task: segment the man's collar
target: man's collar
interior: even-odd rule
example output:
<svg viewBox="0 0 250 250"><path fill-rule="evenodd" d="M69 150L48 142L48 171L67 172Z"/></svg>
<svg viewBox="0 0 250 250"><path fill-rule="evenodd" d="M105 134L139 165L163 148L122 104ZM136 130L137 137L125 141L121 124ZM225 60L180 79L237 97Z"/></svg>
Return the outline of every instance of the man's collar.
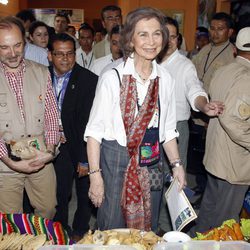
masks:
<svg viewBox="0 0 250 250"><path fill-rule="evenodd" d="M8 67L4 64L1 62L0 63L0 67L4 72L9 73L15 73L15 74L19 72L25 72L26 70L25 60L23 59L22 59L18 67L14 69L16 70L12 71L11 71L9 67Z"/></svg>
<svg viewBox="0 0 250 250"><path fill-rule="evenodd" d="M106 34L104 38L104 40L109 41L110 41L110 37L109 34Z"/></svg>
<svg viewBox="0 0 250 250"><path fill-rule="evenodd" d="M53 73L56 78L63 78L71 74L71 73L73 69L71 69L71 70L67 72L62 75L58 75L53 66Z"/></svg>
<svg viewBox="0 0 250 250"><path fill-rule="evenodd" d="M87 56L92 54L93 53L93 49L91 49L87 54L81 47L79 48L81 53L85 53L83 54Z"/></svg>
<svg viewBox="0 0 250 250"><path fill-rule="evenodd" d="M221 45L216 45L212 42L211 41L211 46L214 47L222 47L231 42L228 40L226 41L225 42L220 44Z"/></svg>
<svg viewBox="0 0 250 250"><path fill-rule="evenodd" d="M133 56L134 58L134 53L132 53L127 59L125 63L124 62L123 74L126 75L132 75L135 79L136 71L134 65L134 61ZM156 66L156 60L153 60L152 63L153 68L152 71L150 78L151 79L155 79L159 74L158 70Z"/></svg>
<svg viewBox="0 0 250 250"><path fill-rule="evenodd" d="M176 54L179 54L178 47L175 51L166 57L165 57L163 62L161 63L168 62L174 57L175 57Z"/></svg>
<svg viewBox="0 0 250 250"><path fill-rule="evenodd" d="M243 56L237 55L236 60L241 62L248 67L250 67L250 60L247 58Z"/></svg>

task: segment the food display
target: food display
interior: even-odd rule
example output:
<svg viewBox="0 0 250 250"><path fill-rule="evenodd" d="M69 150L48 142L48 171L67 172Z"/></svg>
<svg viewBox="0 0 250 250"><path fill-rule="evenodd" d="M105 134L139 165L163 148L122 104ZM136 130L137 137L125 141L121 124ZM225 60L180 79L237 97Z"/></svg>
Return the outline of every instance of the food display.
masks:
<svg viewBox="0 0 250 250"><path fill-rule="evenodd" d="M47 236L43 234L36 236L28 234L11 233L12 234L6 234L4 235L0 234L0 250L26 250L36 250L45 245L51 245L52 243L51 241L47 241L46 237Z"/></svg>
<svg viewBox="0 0 250 250"><path fill-rule="evenodd" d="M93 234L91 230L76 244L85 244L108 245L128 245L133 247L138 250L151 250L156 243L162 240L162 238L158 236L153 232L152 231L148 232L144 232L139 230L133 229L115 229L111 230L102 231L96 230Z"/></svg>
<svg viewBox="0 0 250 250"><path fill-rule="evenodd" d="M221 227L215 228L207 232L203 233L197 233L197 237L193 239L196 240L207 240L226 241L243 241L241 240L249 241L250 239L250 219L241 219L240 223L238 223L233 219L224 222Z"/></svg>
<svg viewBox="0 0 250 250"><path fill-rule="evenodd" d="M171 242L172 240L161 238L151 231L147 232L135 229L115 229L103 231L97 230L86 233L83 238L74 245L60 223L51 221L34 215L24 214L4 214L0 213L0 250L36 250L40 249L53 250L58 249L66 250L71 249L80 250L84 249L88 250L99 249L112 250L116 249L155 250L159 250L172 249L174 243L176 247L188 247L186 249L208 249L218 249L218 247L223 247L227 250L229 245L221 245L222 243L235 244L240 247L246 247L242 244L247 244L247 248L243 249L250 249L250 244L242 241L250 242L250 219L241 219L240 224L233 220L227 220L219 227L213 229L205 233L197 233L197 237L185 243L180 243L180 239L175 243ZM180 232L169 232L168 235L175 234L179 237ZM213 245L217 248L208 248ZM55 245L62 245L60 246L53 246Z"/></svg>

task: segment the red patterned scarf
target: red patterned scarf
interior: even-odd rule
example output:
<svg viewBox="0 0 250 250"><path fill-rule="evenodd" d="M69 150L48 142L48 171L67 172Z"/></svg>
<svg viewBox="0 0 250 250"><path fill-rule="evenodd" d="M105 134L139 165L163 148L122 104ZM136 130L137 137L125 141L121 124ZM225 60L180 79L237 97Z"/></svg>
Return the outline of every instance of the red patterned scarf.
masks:
<svg viewBox="0 0 250 250"><path fill-rule="evenodd" d="M154 80L151 80L148 89L147 94L141 107L136 116L134 115L137 108L137 95L136 80L130 75L123 75L122 84L120 91L120 105L127 138L127 145L130 159L125 176L122 194L122 206L126 223L128 228L134 228L149 231L151 228L151 209L150 186L147 168L140 168L139 163L139 147L142 141L147 128L152 118L157 106L159 82L158 77Z"/></svg>

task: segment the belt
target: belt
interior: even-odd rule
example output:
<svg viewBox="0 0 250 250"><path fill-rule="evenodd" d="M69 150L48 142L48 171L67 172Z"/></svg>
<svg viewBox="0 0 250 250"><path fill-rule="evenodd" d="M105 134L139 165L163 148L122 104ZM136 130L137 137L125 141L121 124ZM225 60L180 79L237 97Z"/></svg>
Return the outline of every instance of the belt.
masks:
<svg viewBox="0 0 250 250"><path fill-rule="evenodd" d="M19 157L13 155L11 151L11 144L9 143L5 143L8 153L8 156L11 160L16 161L20 161L23 160Z"/></svg>

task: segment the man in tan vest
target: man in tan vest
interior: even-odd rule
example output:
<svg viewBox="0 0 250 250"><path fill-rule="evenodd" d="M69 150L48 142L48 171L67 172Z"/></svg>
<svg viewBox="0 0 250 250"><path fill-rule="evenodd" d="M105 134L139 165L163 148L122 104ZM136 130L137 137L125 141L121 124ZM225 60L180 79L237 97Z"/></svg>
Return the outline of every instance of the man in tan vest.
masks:
<svg viewBox="0 0 250 250"><path fill-rule="evenodd" d="M56 180L53 166L50 162L54 159L55 146L58 142L59 138L58 111L47 67L41 65L31 61L23 59L25 40L25 31L21 22L16 17L6 17L0 21L0 212L9 213L22 213L23 209L23 192L25 188L36 215L52 219L55 213L56 199Z"/></svg>
<svg viewBox="0 0 250 250"><path fill-rule="evenodd" d="M205 167L209 174L206 189L203 198L195 231L200 233L221 225L224 220L233 219L239 221L239 216L243 203L245 194L248 189L250 182L250 170L249 172L250 163L250 94L250 26L240 30L236 40L237 56L235 60L230 64L219 69L215 74L211 82L209 92L211 98L222 101L226 106L221 116L210 119L208 127L204 160L203 160Z"/></svg>
<svg viewBox="0 0 250 250"><path fill-rule="evenodd" d="M234 60L234 48L233 44L229 40L233 32L234 23L230 15L223 12L219 12L214 14L211 21L209 30L210 38L211 42L202 48L197 55L194 56L192 60L195 66L197 71L198 77L203 83L204 90L208 93L209 86L212 78L215 72L221 67L230 63ZM202 153L205 142L205 137L206 131L205 127L207 126L208 121L208 117L201 113L193 112L193 124L192 128L197 135L200 142L200 149ZM196 188L198 192L203 192L205 185L206 180L206 176L202 164L199 164L195 171L199 172L196 177L197 184L197 188ZM201 197L192 205L199 207L201 199Z"/></svg>

